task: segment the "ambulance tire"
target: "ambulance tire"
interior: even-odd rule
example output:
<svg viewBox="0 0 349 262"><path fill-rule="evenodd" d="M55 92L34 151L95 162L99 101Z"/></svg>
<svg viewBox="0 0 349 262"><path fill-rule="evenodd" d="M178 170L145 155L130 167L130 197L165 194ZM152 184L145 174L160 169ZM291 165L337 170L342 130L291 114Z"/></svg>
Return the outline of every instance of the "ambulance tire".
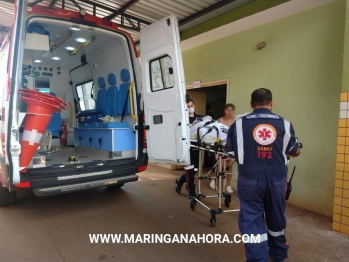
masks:
<svg viewBox="0 0 349 262"><path fill-rule="evenodd" d="M15 191L11 191L11 192L6 188L3 187L1 183L0 184L0 207L4 207L8 206L13 205L16 203L16 198L17 192Z"/></svg>

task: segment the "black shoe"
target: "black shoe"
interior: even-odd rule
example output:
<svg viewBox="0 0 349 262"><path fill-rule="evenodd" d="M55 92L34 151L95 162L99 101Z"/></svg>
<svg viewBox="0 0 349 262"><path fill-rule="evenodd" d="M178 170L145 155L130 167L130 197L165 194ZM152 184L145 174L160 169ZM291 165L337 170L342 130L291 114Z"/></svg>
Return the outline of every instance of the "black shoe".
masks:
<svg viewBox="0 0 349 262"><path fill-rule="evenodd" d="M284 259L275 259L269 255L269 261L272 262L284 262Z"/></svg>
<svg viewBox="0 0 349 262"><path fill-rule="evenodd" d="M197 198L197 196L195 192L191 193L190 191L188 199L189 198L190 199Z"/></svg>
<svg viewBox="0 0 349 262"><path fill-rule="evenodd" d="M189 188L190 191L189 192L189 199L196 197L195 198L197 197L195 190L195 185Z"/></svg>
<svg viewBox="0 0 349 262"><path fill-rule="evenodd" d="M182 186L183 186L183 182L181 182L181 181L178 177L175 181L176 185L175 190L178 194L180 194Z"/></svg>

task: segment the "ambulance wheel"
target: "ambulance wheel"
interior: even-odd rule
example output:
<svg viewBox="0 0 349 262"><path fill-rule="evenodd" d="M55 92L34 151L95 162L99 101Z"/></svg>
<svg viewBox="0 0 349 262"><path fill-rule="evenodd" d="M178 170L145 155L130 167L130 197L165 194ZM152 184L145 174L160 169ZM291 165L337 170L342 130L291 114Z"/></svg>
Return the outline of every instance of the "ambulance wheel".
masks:
<svg viewBox="0 0 349 262"><path fill-rule="evenodd" d="M211 216L210 223L212 227L214 227L216 222L216 217L215 216Z"/></svg>
<svg viewBox="0 0 349 262"><path fill-rule="evenodd" d="M232 201L228 198L225 198L224 203L225 207L230 207L230 202Z"/></svg>
<svg viewBox="0 0 349 262"><path fill-rule="evenodd" d="M16 203L16 196L17 192L15 191L10 192L7 188L2 187L2 185L0 182L0 207L4 207L8 206L13 205Z"/></svg>
<svg viewBox="0 0 349 262"><path fill-rule="evenodd" d="M196 205L196 201L195 200L191 200L190 205L191 210L194 211L195 211Z"/></svg>

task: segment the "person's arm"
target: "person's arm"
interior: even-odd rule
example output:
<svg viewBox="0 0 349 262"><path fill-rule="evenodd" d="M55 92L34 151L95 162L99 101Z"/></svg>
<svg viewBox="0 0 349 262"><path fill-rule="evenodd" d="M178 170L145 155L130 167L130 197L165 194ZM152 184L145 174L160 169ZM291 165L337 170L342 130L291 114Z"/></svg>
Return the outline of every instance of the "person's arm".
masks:
<svg viewBox="0 0 349 262"><path fill-rule="evenodd" d="M290 122L290 131L291 137L287 147L286 152L289 157L298 157L301 153L299 147L299 145L297 137L295 135L294 128L293 130L293 126Z"/></svg>
<svg viewBox="0 0 349 262"><path fill-rule="evenodd" d="M229 129L228 131L227 140L225 147L225 151L231 156L235 158L234 145L234 131L236 128L234 123Z"/></svg>

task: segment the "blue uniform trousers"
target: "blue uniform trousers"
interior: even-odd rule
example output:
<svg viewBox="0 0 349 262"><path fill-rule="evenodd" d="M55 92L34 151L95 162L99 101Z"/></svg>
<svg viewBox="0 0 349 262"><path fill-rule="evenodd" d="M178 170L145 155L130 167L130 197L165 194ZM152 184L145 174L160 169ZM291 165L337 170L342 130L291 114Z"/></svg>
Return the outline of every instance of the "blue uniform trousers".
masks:
<svg viewBox="0 0 349 262"><path fill-rule="evenodd" d="M285 192L287 184L287 174L279 174L270 172L258 172L239 174L237 188L241 207L239 215L239 228L242 234L255 235L260 234L260 243L245 243L246 262L268 262L268 246L269 248L269 254L275 262L283 261L287 256L288 245L285 238L286 220L284 213L285 211Z"/></svg>

